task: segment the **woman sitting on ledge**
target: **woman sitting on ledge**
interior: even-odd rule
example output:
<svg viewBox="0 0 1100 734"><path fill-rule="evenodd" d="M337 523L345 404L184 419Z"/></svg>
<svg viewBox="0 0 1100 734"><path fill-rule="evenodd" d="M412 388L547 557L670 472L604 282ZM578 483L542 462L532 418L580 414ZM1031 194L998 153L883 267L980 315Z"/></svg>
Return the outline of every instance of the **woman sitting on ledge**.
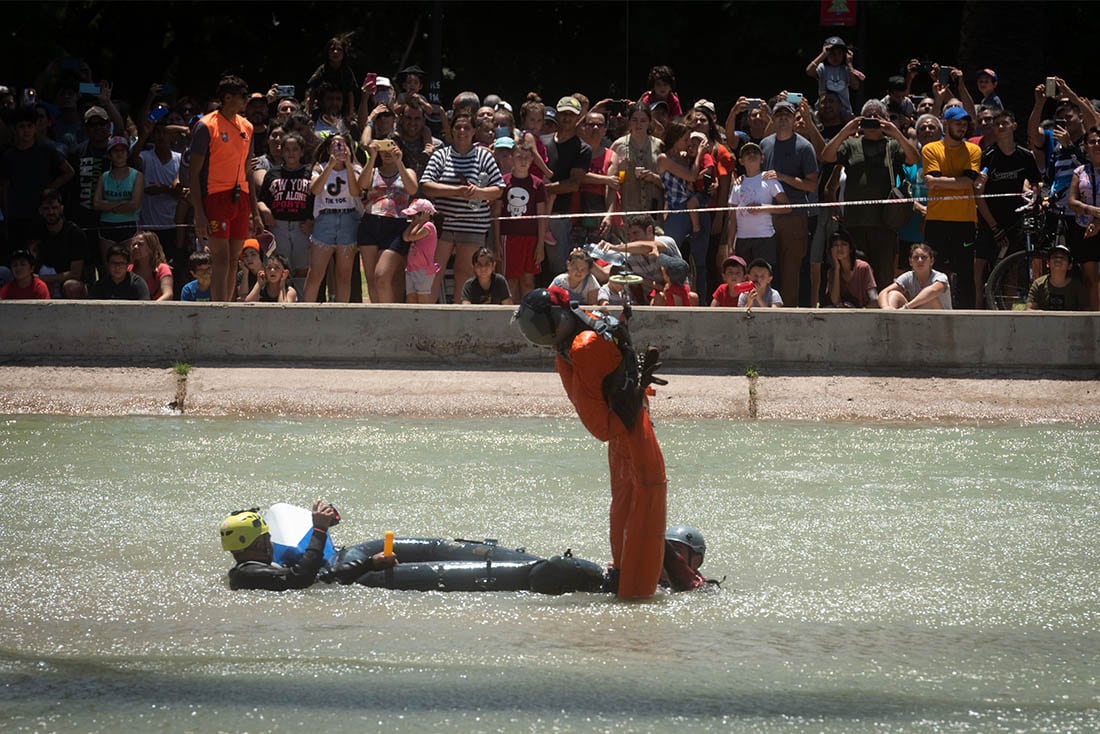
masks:
<svg viewBox="0 0 1100 734"><path fill-rule="evenodd" d="M888 286L881 291L878 298L879 306L883 309L952 309L949 281L944 273L931 269L934 262L934 252L928 244L916 243L911 246L909 260L912 270L899 276Z"/></svg>

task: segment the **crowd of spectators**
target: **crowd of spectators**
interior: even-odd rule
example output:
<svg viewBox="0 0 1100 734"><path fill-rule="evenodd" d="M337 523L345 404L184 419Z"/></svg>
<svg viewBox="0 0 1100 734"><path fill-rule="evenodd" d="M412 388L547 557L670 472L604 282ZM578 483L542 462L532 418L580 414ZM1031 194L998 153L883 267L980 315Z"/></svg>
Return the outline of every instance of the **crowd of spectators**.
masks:
<svg viewBox="0 0 1100 734"><path fill-rule="evenodd" d="M1034 258L1035 284L1028 308L1100 310L1100 203L1095 166L1100 165L1100 117L1092 103L1055 75L1038 81L1027 118L1003 108L994 69L968 74L953 66L913 59L889 79L868 78L857 68L854 50L834 35L785 88L681 101L673 69L656 65L637 99L613 99L575 91L552 97L462 91L447 108L425 97L427 74L414 64L390 78L350 70L348 39L336 36L325 46L325 61L302 86L274 82L257 91L231 75L187 95L165 82L153 82L141 104L124 105L85 63L65 58L49 65L41 90L0 88L0 163L2 258L0 297L309 302L513 303L535 287L557 284L583 303L779 307L981 308L988 269L1007 253L1023 247L1022 194L1045 196L1062 225L1048 276L1046 258ZM608 279L624 267L644 280L628 287ZM627 266L591 255L610 248L626 255Z"/></svg>

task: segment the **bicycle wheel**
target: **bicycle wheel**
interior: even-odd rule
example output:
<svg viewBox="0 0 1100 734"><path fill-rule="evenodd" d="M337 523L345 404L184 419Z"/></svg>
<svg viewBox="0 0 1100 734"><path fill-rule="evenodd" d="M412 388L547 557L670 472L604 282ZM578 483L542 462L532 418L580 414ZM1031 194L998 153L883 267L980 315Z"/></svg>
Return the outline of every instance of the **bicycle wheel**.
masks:
<svg viewBox="0 0 1100 734"><path fill-rule="evenodd" d="M993 310L1025 310L1031 281L1028 254L1024 251L1017 251L1008 255L997 263L991 273L985 287L986 308Z"/></svg>

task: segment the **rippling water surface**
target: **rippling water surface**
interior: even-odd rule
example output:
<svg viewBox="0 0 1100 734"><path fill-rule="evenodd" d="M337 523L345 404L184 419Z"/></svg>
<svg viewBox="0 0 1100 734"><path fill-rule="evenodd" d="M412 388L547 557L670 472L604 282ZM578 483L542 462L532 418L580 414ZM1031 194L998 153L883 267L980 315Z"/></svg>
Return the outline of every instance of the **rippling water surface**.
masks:
<svg viewBox="0 0 1100 734"><path fill-rule="evenodd" d="M669 519L700 526L709 541L705 572L725 581L719 593L683 594L627 604L601 595L443 594L325 586L282 594L228 591L216 526L227 511L286 500L302 505L319 496L334 500L345 518L333 536L350 544L394 530L400 535L492 538L547 556L564 550L605 563L608 497L605 450L573 420L210 420L142 417L98 420L22 416L0 419L0 536L0 730L9 731L627 731L1095 731L1100 728L1100 469L1095 458L1100 428L1075 426L1011 427L873 426L813 423L662 422L657 427L670 475Z"/></svg>

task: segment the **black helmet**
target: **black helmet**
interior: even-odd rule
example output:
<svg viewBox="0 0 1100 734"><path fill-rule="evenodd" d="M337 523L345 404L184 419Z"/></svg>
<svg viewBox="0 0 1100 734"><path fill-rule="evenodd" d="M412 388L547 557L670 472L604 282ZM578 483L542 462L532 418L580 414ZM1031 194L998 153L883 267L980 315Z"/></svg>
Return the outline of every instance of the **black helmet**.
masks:
<svg viewBox="0 0 1100 734"><path fill-rule="evenodd" d="M699 530L693 527L685 525L678 525L666 529L665 536L666 540L679 542L685 544L701 557L705 556L706 548L706 544L702 534Z"/></svg>
<svg viewBox="0 0 1100 734"><path fill-rule="evenodd" d="M526 295L513 316L513 322L517 322L521 331L528 340L536 346L552 347L556 344L558 326L569 314L559 306L554 305L550 294L547 289L534 289Z"/></svg>

